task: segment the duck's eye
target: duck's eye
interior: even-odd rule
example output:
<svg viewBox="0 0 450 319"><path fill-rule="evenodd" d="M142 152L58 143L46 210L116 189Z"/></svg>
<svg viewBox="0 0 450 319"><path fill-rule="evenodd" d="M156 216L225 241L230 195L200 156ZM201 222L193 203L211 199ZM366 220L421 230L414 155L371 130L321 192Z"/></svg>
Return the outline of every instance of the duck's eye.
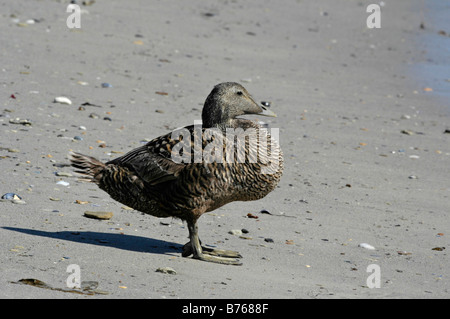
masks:
<svg viewBox="0 0 450 319"><path fill-rule="evenodd" d="M243 96L243 92L241 91L237 91L236 94L241 96L242 94Z"/></svg>

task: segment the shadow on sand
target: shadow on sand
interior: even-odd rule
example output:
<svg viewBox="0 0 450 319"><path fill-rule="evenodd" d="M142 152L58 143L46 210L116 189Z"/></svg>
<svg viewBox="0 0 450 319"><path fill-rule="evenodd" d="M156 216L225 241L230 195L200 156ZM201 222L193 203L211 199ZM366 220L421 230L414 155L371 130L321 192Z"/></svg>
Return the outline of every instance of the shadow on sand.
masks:
<svg viewBox="0 0 450 319"><path fill-rule="evenodd" d="M181 252L183 245L156 239L132 235L125 235L114 233L108 233L84 231L67 231L49 232L40 230L11 227L1 227L4 229L12 231L19 232L34 236L38 236L63 240L71 241L79 243L103 246L132 251L161 254Z"/></svg>

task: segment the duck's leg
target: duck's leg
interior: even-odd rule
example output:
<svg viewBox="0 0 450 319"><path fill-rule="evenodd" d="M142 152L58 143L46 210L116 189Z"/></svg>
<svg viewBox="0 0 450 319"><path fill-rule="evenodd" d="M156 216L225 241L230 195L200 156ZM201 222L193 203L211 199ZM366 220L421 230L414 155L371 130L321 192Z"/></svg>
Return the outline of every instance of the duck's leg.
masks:
<svg viewBox="0 0 450 319"><path fill-rule="evenodd" d="M243 265L237 258L239 258L242 256L238 253L233 251L221 250L217 250L209 248L205 248L201 246L200 241L198 235L198 228L196 222L187 222L189 232L190 242L183 247L183 252L182 256L186 257L193 253L193 258L211 262L233 265Z"/></svg>
<svg viewBox="0 0 450 319"><path fill-rule="evenodd" d="M239 252L230 250L225 250L209 248L210 247L201 246L203 254L208 254L208 255L224 257L233 258L242 258L242 256ZM187 257L193 254L193 248L190 241L183 246L183 250L182 255L183 257ZM199 239L200 243L201 245L201 239L200 241Z"/></svg>

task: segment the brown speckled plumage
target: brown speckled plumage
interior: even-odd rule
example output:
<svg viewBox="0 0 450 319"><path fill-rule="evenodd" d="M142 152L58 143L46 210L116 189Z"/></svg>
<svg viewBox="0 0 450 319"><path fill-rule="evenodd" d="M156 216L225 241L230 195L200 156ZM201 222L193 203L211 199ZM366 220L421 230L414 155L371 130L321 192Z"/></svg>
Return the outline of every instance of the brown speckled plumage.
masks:
<svg viewBox="0 0 450 319"><path fill-rule="evenodd" d="M85 155L71 152L70 159L77 172L87 176L114 199L144 213L159 217L175 217L187 221L191 240L184 248L183 256L193 255L197 259L228 264L241 264L235 259L241 257L237 252L208 249L200 246L196 224L197 220L203 213L212 211L232 201L246 201L259 199L265 196L275 188L279 181L283 170L283 157L277 141L271 138L269 132L253 121L236 117L245 114L275 116L274 113L256 104L247 91L239 83L227 82L215 86L205 102L202 114L202 125L192 125L156 138L144 145L114 160L104 163ZM240 143L246 139L245 147Z"/></svg>

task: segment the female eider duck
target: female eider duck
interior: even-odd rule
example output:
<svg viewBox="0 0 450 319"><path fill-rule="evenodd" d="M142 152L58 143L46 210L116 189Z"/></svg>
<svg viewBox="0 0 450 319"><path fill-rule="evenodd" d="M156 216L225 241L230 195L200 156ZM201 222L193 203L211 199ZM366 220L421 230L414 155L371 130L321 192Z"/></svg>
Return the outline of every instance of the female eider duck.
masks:
<svg viewBox="0 0 450 319"><path fill-rule="evenodd" d="M77 172L86 176L114 199L141 212L158 217L175 217L187 222L190 241L183 248L183 258L193 254L193 258L223 264L240 265L241 255L237 252L202 247L198 235L197 219L203 214L214 210L230 202L256 200L264 197L275 188L281 177L283 169L283 156L278 143L270 134L268 129L254 121L237 116L250 114L266 116L277 116L272 111L256 103L244 87L235 82L226 82L215 86L205 101L202 113L202 125L191 125L154 139L122 156L106 163L102 163L93 157L71 152L69 157Z"/></svg>

